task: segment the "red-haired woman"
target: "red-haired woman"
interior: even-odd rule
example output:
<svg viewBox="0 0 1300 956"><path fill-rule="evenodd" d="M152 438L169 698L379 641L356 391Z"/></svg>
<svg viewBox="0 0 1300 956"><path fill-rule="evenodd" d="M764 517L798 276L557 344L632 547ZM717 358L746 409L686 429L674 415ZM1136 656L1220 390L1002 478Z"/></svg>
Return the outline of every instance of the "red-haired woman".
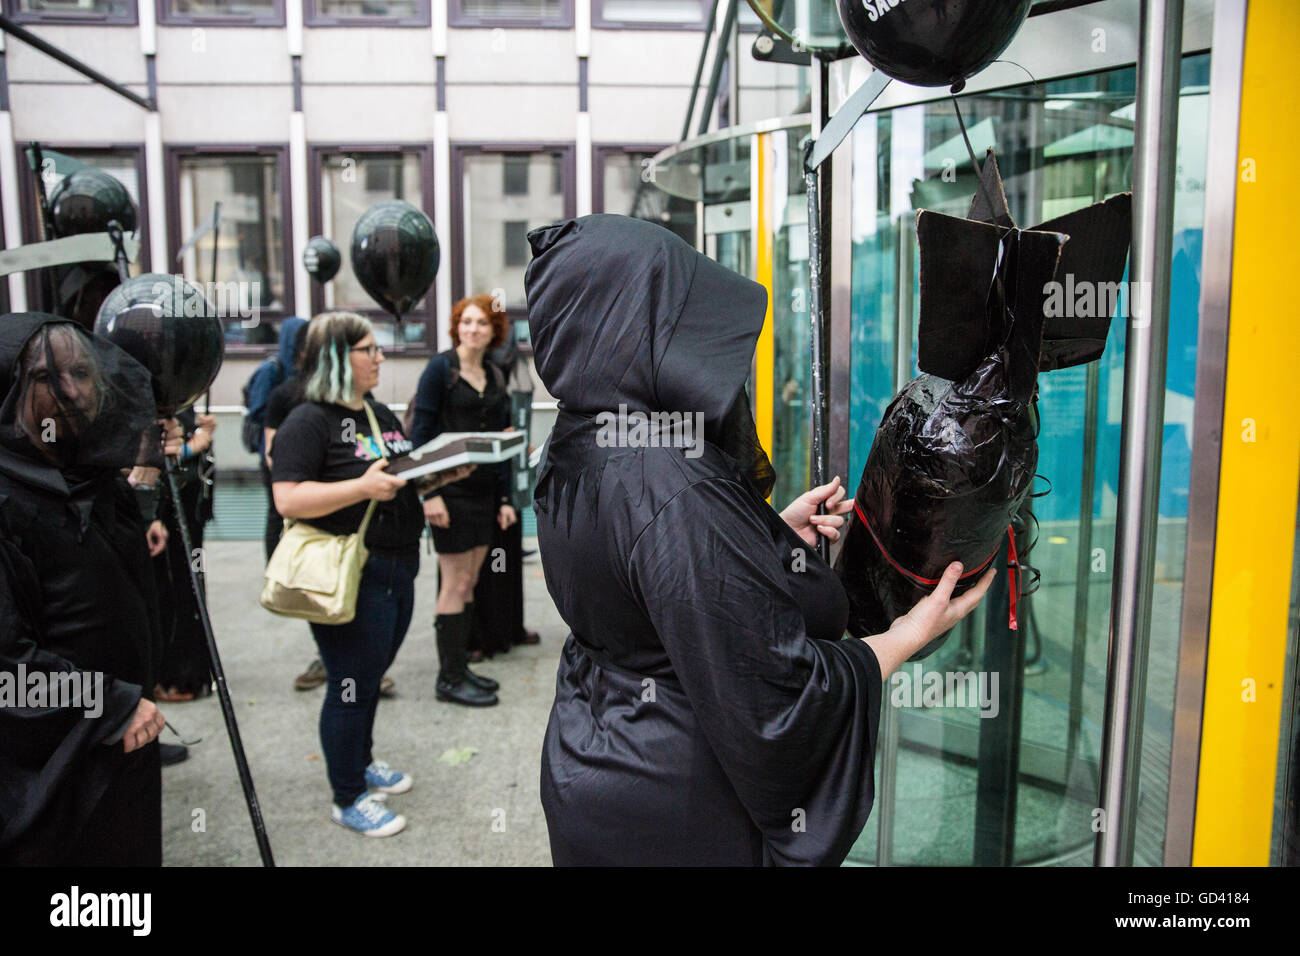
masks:
<svg viewBox="0 0 1300 956"><path fill-rule="evenodd" d="M468 670L468 645L473 617L473 593L496 525L504 530L519 520L508 492L509 463L479 468L462 480L442 487L424 499L424 514L431 525L441 575L435 622L440 667L435 696L438 700L472 706L495 706L497 682ZM454 347L431 358L421 377L414 402L411 436L416 448L444 432L505 430L510 424L510 399L499 370L483 359L488 350L504 343L509 328L506 314L488 294L461 299L452 309L450 331Z"/></svg>

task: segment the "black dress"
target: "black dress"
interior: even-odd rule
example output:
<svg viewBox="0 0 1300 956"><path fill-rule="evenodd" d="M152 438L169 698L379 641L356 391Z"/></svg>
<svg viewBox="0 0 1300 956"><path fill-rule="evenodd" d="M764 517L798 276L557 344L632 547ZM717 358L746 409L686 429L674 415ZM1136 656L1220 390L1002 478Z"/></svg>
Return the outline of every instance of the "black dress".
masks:
<svg viewBox="0 0 1300 956"><path fill-rule="evenodd" d="M462 376L451 374L453 368L459 370L458 354L453 349L433 357L421 377L415 403L411 438L417 448L444 432L500 431L510 425L510 398L488 364L484 363L485 387L481 393ZM508 462L494 467L478 467L463 480L441 487L436 493L444 499L450 518L448 528L431 527L435 548L439 554L461 553L492 543L500 506L508 503Z"/></svg>
<svg viewBox="0 0 1300 956"><path fill-rule="evenodd" d="M705 865L839 864L866 823L873 799L873 764L882 688L878 662L865 642L842 639L849 607L835 574L764 500L772 472L757 443L742 390L765 313L765 291L703 256L657 225L601 214L530 232L535 257L527 276L529 315L539 373L563 408L547 445L535 492L539 545L549 593L572 632L564 645L542 757L541 792L555 864ZM654 443L610 442L601 417L620 406L636 409L699 413L709 441L667 448L671 435L661 428Z"/></svg>

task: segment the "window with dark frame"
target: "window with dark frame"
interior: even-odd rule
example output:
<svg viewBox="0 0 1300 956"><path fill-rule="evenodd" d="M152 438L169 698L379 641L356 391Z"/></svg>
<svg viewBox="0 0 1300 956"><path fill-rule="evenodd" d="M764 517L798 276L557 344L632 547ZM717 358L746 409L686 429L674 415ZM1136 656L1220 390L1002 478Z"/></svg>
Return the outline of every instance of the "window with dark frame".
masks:
<svg viewBox="0 0 1300 956"><path fill-rule="evenodd" d="M135 0L4 0L4 13L16 21L49 23L64 22L84 22L134 24L138 22L138 17Z"/></svg>
<svg viewBox="0 0 1300 956"><path fill-rule="evenodd" d="M431 171L426 168L429 157L426 147L390 148L313 147L311 151L313 175L309 230L313 236L322 235L336 243L344 262L337 276L322 288L313 281L312 296L313 312L342 309L364 313L374 324L377 343L387 348L422 348L434 345L434 305L436 297L433 289L403 317L400 329L359 284L352 269L350 259L352 235L358 220L365 211L380 201L398 199L411 203L433 219Z"/></svg>
<svg viewBox="0 0 1300 956"><path fill-rule="evenodd" d="M573 0L448 0L448 24L452 27L485 27L502 26L515 27L568 28L574 25Z"/></svg>
<svg viewBox="0 0 1300 956"><path fill-rule="evenodd" d="M451 249L453 298L483 293L500 295L514 318L520 316L525 306L523 276L532 253L526 238L529 231L574 215L572 146L541 146L528 148L453 146L452 225Z"/></svg>
<svg viewBox="0 0 1300 956"><path fill-rule="evenodd" d="M276 343L278 321L292 312L293 296L286 211L286 151L273 148L235 152L170 148L169 212L172 267L204 288L220 312L228 346L264 346ZM221 203L219 229L211 230L211 218L217 201ZM183 243L198 235L179 262L174 261Z"/></svg>
<svg viewBox="0 0 1300 956"><path fill-rule="evenodd" d="M683 29L697 30L704 27L711 5L705 0L592 0L592 27L597 28ZM742 0L738 0L740 7L747 9L747 4Z"/></svg>
<svg viewBox="0 0 1300 956"><path fill-rule="evenodd" d="M594 177L594 211L624 215L656 223L668 229L694 247L696 239L696 207L692 201L669 195L655 185L652 159L660 150L655 147L596 146L595 150Z"/></svg>
<svg viewBox="0 0 1300 956"><path fill-rule="evenodd" d="M507 155L502 158L503 182L502 193L507 196L526 196L528 192L528 176L530 165L530 156L515 156Z"/></svg>
<svg viewBox="0 0 1300 956"><path fill-rule="evenodd" d="M141 243L137 261L129 266L130 275L137 275L151 269L148 229L149 214L145 181L145 160L143 146L70 146L42 143L44 170L41 185L48 198L67 174L81 164L97 168L110 175L123 185L136 207L137 223L134 235ZM38 242L43 234L37 195L28 153L25 145L20 151L18 170L22 233L26 242ZM36 309L46 293L41 286L41 271L28 272L25 281L30 306Z"/></svg>
<svg viewBox="0 0 1300 956"><path fill-rule="evenodd" d="M527 221L508 220L503 223L504 233L504 265L513 267L526 266L531 257L526 235L529 230Z"/></svg>
<svg viewBox="0 0 1300 956"><path fill-rule="evenodd" d="M284 0L158 0L158 22L162 24L179 24L204 23L255 26L283 26L285 22Z"/></svg>
<svg viewBox="0 0 1300 956"><path fill-rule="evenodd" d="M304 23L309 26L334 26L370 24L404 26L428 26L430 22L430 0L304 0Z"/></svg>

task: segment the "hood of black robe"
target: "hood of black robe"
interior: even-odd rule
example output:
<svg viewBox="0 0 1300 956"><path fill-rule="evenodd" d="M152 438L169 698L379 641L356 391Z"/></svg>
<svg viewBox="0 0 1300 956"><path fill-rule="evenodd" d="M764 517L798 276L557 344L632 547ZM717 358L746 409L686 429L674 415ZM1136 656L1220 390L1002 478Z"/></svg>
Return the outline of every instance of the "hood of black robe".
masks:
<svg viewBox="0 0 1300 956"><path fill-rule="evenodd" d="M71 320L43 313L28 312L0 315L0 472L29 485L67 496L86 483L106 479L141 460L142 441L148 441L156 416L150 372L116 345L81 328ZM44 353L44 369L57 368L75 359L74 374L87 377L95 400L90 405L69 395L65 377L44 375L47 385L37 381L38 352ZM23 423L23 412L30 390L37 386L48 389L60 423ZM46 443L47 453L35 445L28 431L35 426L38 442L48 427L55 440ZM51 335L54 326L65 327L71 339ZM70 352L61 351L69 340L73 344Z"/></svg>
<svg viewBox="0 0 1300 956"><path fill-rule="evenodd" d="M604 411L701 413L707 439L728 454L761 497L768 497L775 475L758 440L745 388L767 308L767 292L762 286L718 264L658 224L619 215L596 214L539 228L527 234L534 255L525 276L529 323L537 370L548 391L558 400L563 415L592 417Z"/></svg>

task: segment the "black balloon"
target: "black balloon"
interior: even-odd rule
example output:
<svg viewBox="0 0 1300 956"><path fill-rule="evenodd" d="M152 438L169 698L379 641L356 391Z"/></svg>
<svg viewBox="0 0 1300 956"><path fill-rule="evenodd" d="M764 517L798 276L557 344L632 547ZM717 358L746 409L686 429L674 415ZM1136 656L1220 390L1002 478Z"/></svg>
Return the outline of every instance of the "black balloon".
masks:
<svg viewBox="0 0 1300 956"><path fill-rule="evenodd" d="M197 286L177 276L147 273L131 279L111 292L102 305L95 323L94 332L111 340L148 369L152 375L155 401L160 415L171 415L193 403L211 384L220 368L224 352L224 334L216 309Z"/></svg>
<svg viewBox="0 0 1300 956"><path fill-rule="evenodd" d="M399 318L410 310L428 290L436 275L439 262L439 245L429 218L415 206L400 200L387 200L374 205L361 216L353 232L351 251L352 268L362 287L388 312Z"/></svg>
<svg viewBox="0 0 1300 956"><path fill-rule="evenodd" d="M889 77L917 86L950 86L958 93L967 79L993 62L1008 46L1028 14L1032 0L837 0L841 21L850 40L862 56Z"/></svg>
<svg viewBox="0 0 1300 956"><path fill-rule="evenodd" d="M56 236L60 238L76 235L106 231L110 221L116 220L127 233L134 232L137 225L136 209L125 187L114 177L94 167L85 167L68 174L54 189L48 200Z"/></svg>
<svg viewBox="0 0 1300 956"><path fill-rule="evenodd" d="M303 254L303 263L306 270L315 280L323 284L334 278L341 266L341 254L337 246L329 239L323 236L317 236L308 241Z"/></svg>

